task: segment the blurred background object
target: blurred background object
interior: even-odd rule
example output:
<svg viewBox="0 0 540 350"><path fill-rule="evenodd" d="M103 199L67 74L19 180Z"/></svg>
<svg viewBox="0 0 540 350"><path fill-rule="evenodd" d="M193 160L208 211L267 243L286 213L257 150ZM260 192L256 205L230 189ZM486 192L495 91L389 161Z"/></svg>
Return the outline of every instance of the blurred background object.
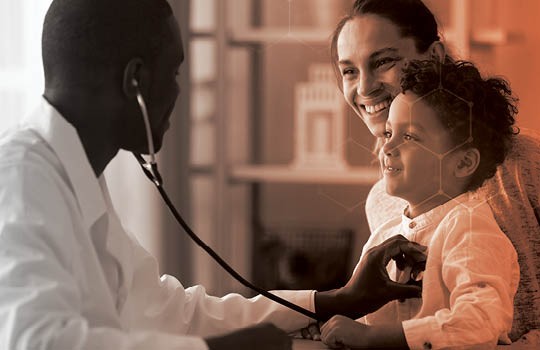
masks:
<svg viewBox="0 0 540 350"><path fill-rule="evenodd" d="M255 277L257 284L266 289L293 289L302 290L306 289L329 290L341 287L348 281L354 232L348 229L331 231L314 228L294 228L288 227L278 228L269 228L262 238L258 250L258 262L261 267L261 273Z"/></svg>

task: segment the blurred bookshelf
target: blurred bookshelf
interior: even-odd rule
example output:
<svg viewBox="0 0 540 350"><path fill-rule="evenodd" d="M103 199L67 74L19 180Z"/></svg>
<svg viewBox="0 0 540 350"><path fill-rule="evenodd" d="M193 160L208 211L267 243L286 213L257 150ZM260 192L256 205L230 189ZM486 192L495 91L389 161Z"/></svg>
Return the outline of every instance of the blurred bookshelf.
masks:
<svg viewBox="0 0 540 350"><path fill-rule="evenodd" d="M345 169L317 169L297 168L285 165L243 165L230 168L230 178L232 182L250 182L302 184L331 184L354 185L373 185L380 177L379 170L375 167L362 167L358 166Z"/></svg>

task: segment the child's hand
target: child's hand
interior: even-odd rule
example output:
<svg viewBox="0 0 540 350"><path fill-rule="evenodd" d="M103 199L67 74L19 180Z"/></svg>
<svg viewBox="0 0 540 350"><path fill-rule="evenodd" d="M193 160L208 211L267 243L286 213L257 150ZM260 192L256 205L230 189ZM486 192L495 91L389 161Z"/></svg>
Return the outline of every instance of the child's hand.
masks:
<svg viewBox="0 0 540 350"><path fill-rule="evenodd" d="M323 342L331 348L343 349L354 348L365 348L369 349L378 348L405 349L409 349L401 323L391 324L383 326L369 326L346 317L338 315L333 317L321 327L321 337Z"/></svg>
<svg viewBox="0 0 540 350"><path fill-rule="evenodd" d="M331 348L341 349L347 346L353 348L360 348L368 346L367 338L367 334L369 331L369 327L344 316L338 315L333 317L321 327L321 338L324 343Z"/></svg>
<svg viewBox="0 0 540 350"><path fill-rule="evenodd" d="M313 323L309 324L307 328L302 328L300 331L301 337L304 339L310 339L316 341L320 341L321 339L321 333L320 328L322 324L322 322L320 323Z"/></svg>

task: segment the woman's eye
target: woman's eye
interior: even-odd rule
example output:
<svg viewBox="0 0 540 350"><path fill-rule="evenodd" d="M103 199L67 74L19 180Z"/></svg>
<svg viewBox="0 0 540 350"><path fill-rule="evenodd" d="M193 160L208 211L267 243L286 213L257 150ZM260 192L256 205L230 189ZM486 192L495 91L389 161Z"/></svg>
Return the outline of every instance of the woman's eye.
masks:
<svg viewBox="0 0 540 350"><path fill-rule="evenodd" d="M404 134L403 139L407 141L410 141L415 140L415 137L409 134Z"/></svg>
<svg viewBox="0 0 540 350"><path fill-rule="evenodd" d="M347 68L342 70L342 76L345 76L354 74L354 70L351 68Z"/></svg>
<svg viewBox="0 0 540 350"><path fill-rule="evenodd" d="M392 136L392 135L391 131L384 131L383 133L383 137L386 139L390 139Z"/></svg>
<svg viewBox="0 0 540 350"><path fill-rule="evenodd" d="M387 58L379 60L376 62L376 66L379 67L380 67L391 62L391 59Z"/></svg>
<svg viewBox="0 0 540 350"><path fill-rule="evenodd" d="M388 57L386 58L384 58L377 60L375 64L376 68L378 68L387 65L391 63L393 63L397 61L397 59Z"/></svg>

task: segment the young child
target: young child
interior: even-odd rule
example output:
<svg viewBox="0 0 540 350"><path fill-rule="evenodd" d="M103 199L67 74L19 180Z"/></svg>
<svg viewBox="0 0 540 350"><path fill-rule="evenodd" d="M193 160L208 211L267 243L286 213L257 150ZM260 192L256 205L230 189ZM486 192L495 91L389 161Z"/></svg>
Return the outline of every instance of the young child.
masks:
<svg viewBox="0 0 540 350"><path fill-rule="evenodd" d="M340 316L331 319L321 327L321 339L330 346L345 345L352 348L373 348L382 347L420 349L463 348L494 348L498 342L509 343L508 333L511 328L513 312L513 300L519 280L519 268L514 247L498 226L488 205L478 189L484 181L494 175L497 165L502 163L510 147L513 135L517 133L513 125L517 109L508 84L501 78L483 79L477 69L469 62L410 61L405 68L401 83L402 91L392 102L386 127L384 144L379 157L387 192L409 202L402 215L388 221L375 230L364 247L363 253L392 236L400 235L428 247L422 282L423 287L422 298L394 301L357 321ZM402 283L415 283L423 276L402 261L398 263L391 261L387 267L390 277Z"/></svg>

